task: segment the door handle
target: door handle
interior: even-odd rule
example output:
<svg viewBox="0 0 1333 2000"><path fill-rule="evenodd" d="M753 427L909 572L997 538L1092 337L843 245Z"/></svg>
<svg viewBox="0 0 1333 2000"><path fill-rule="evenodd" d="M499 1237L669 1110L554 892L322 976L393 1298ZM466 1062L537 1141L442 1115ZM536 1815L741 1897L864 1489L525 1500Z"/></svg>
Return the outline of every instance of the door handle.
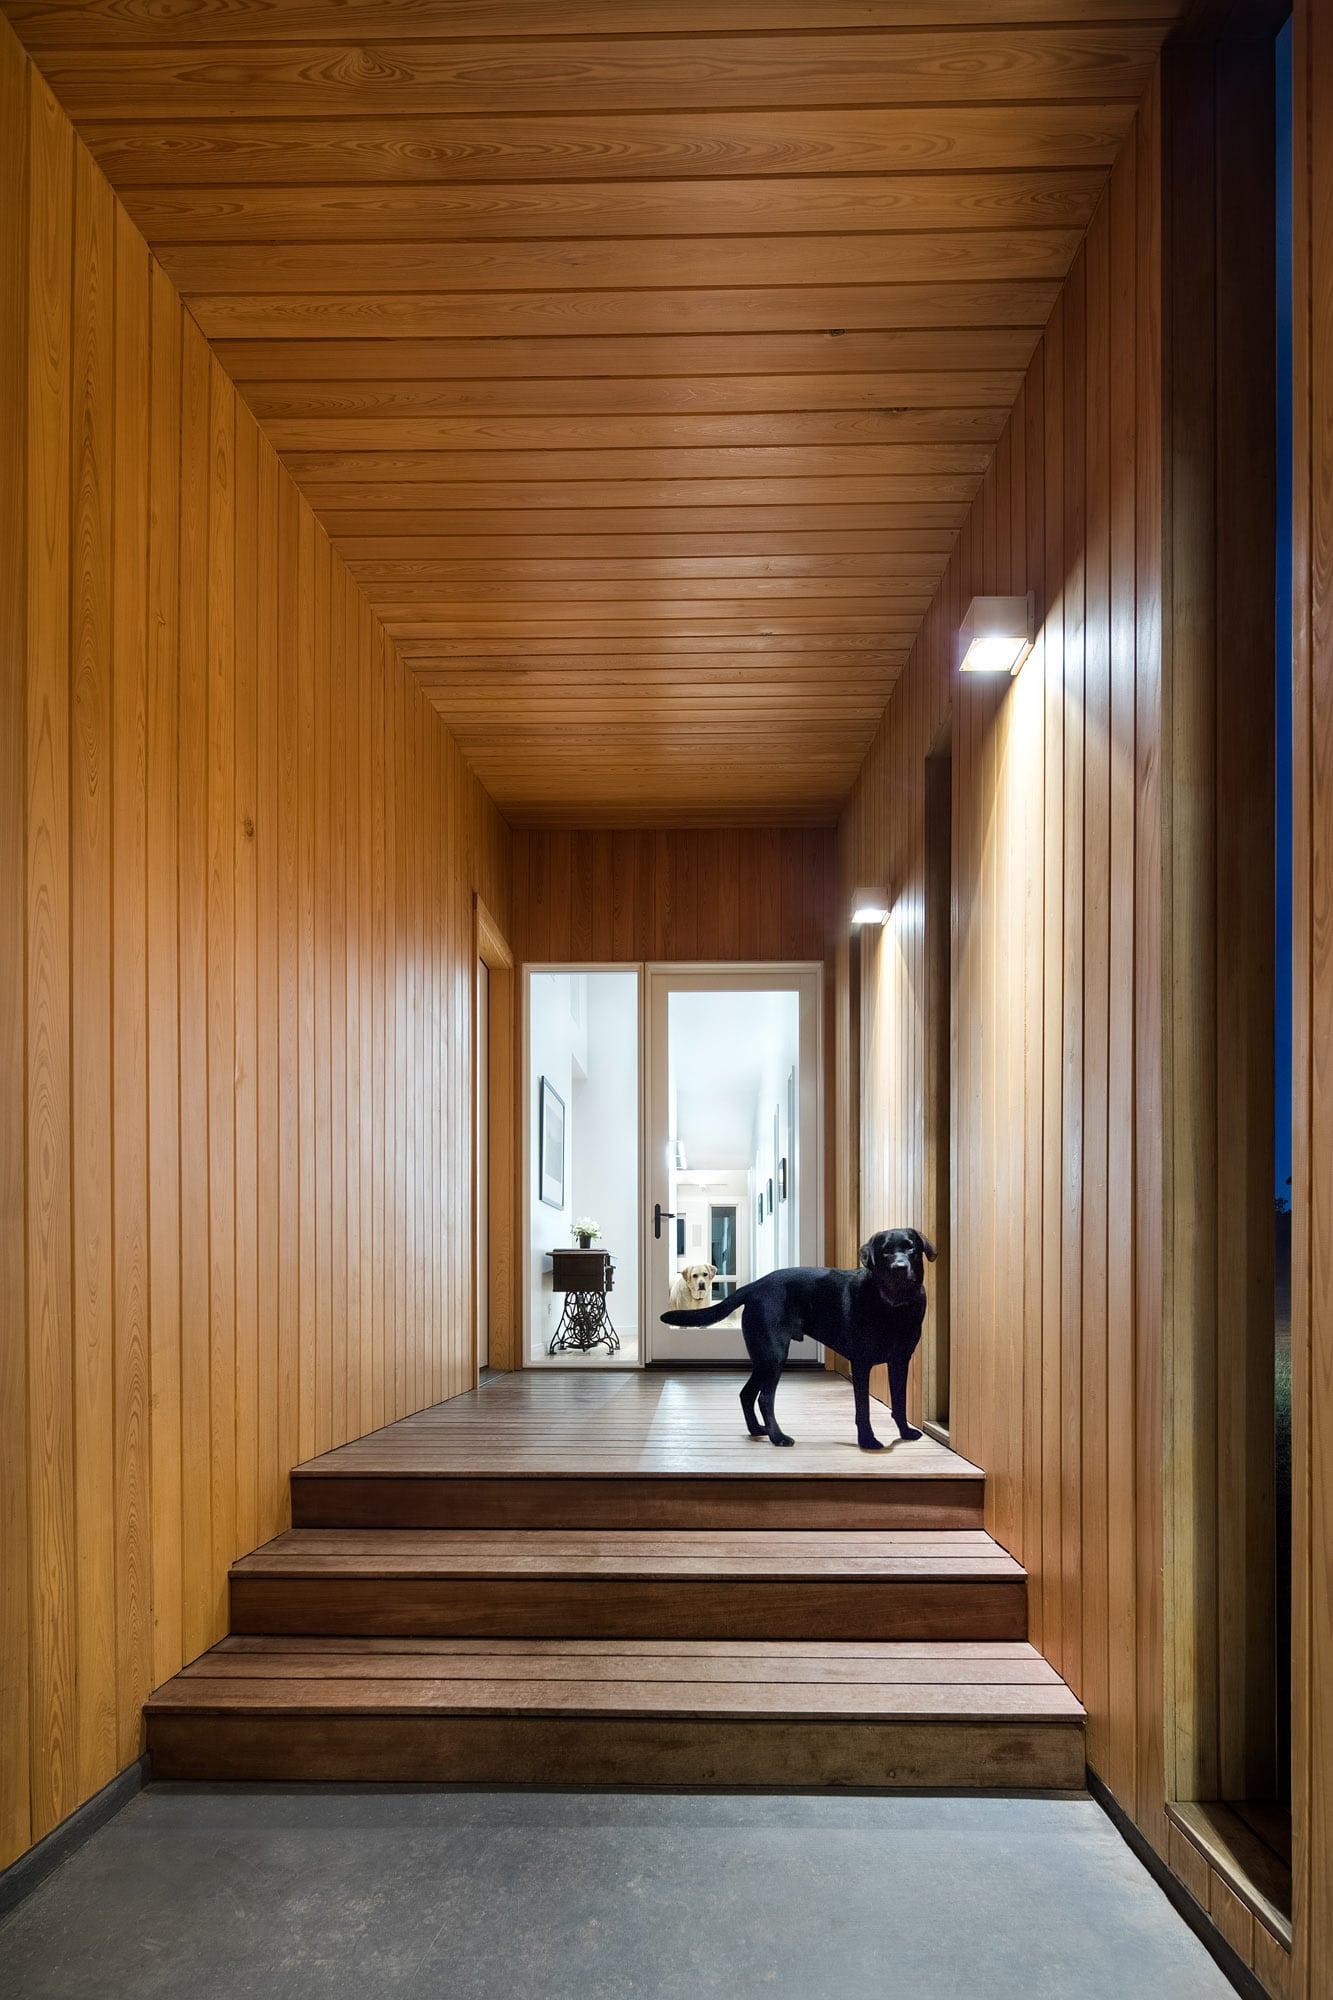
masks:
<svg viewBox="0 0 1333 2000"><path fill-rule="evenodd" d="M659 1202L654 1204L654 1232L655 1238L660 1239L661 1235L661 1226L663 1219L675 1219L675 1212L663 1210Z"/></svg>

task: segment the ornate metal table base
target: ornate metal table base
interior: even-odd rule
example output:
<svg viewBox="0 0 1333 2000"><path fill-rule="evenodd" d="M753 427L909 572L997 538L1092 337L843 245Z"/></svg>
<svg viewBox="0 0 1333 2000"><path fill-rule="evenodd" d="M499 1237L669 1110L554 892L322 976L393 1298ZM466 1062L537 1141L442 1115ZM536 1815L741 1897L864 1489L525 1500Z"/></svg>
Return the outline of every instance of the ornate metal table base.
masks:
<svg viewBox="0 0 1333 2000"><path fill-rule="evenodd" d="M560 1321L548 1347L549 1354L570 1351L588 1352L605 1342L609 1354L618 1351L620 1342L606 1306L605 1294L601 1291L572 1291L567 1291Z"/></svg>

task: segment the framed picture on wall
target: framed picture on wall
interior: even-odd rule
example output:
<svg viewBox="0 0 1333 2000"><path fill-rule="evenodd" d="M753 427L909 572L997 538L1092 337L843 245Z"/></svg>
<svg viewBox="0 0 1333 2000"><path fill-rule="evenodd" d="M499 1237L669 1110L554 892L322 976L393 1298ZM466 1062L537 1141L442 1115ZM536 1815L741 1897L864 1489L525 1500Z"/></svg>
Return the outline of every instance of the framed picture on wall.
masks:
<svg viewBox="0 0 1333 2000"><path fill-rule="evenodd" d="M565 1141L566 1109L564 1101L546 1076L540 1078L539 1123L539 1192L541 1201L558 1209L565 1206Z"/></svg>
<svg viewBox="0 0 1333 2000"><path fill-rule="evenodd" d="M787 1161L785 1156L778 1161L778 1192L779 1200L785 1202L788 1197L787 1172Z"/></svg>

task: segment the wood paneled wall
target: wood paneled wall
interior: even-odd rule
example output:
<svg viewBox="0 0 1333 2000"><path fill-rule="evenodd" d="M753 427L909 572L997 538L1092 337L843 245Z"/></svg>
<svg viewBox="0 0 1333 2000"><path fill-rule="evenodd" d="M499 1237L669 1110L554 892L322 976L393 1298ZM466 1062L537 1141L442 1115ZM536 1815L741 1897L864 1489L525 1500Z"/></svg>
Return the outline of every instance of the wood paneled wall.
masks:
<svg viewBox="0 0 1333 2000"><path fill-rule="evenodd" d="M138 1753L144 1695L223 1632L226 1565L283 1526L292 1463L468 1385L471 1378L472 890L508 920L508 832L53 98L0 25L0 1056L0 1864L41 1836Z"/></svg>
<svg viewBox="0 0 1333 2000"><path fill-rule="evenodd" d="M870 1213L925 1214L926 973L923 928L926 757L951 718L953 747L953 1443L988 1469L989 1527L1031 1570L1032 1636L1089 1706L1089 1762L1273 1995L1323 1996L1333 1952L1333 1638L1326 1581L1333 1561L1333 1236L1332 958L1327 917L1333 832L1333 130L1333 30L1311 0L1296 8L1296 962L1293 1287L1295 1410L1294 1950L1290 1956L1167 1817L1167 1735L1181 1717L1165 1668L1165 1401L1173 1386L1164 1307L1164 1062L1180 1060L1164 1017L1165 920L1181 914L1165 896L1163 617L1164 454L1160 101L1151 93L1032 363L1007 431L864 767L840 829L840 882L887 880L897 896L890 925L856 954L839 950L839 1131L853 1139L852 1088L862 1104L859 1199L839 1210L839 1249L845 1257ZM1038 646L1012 684L961 679L952 672L958 618L973 592L1036 591ZM1195 802L1178 780L1170 803L1176 822ZM1221 452L1245 452L1244 425L1232 425Z"/></svg>
<svg viewBox="0 0 1333 2000"><path fill-rule="evenodd" d="M663 831L519 829L513 833L515 955L528 962L719 960L787 961L825 959L831 944L835 842L832 828L735 828Z"/></svg>
<svg viewBox="0 0 1333 2000"><path fill-rule="evenodd" d="M860 1216L842 1217L844 1255L869 1215L925 1216L926 969L923 926L926 758L951 716L953 755L953 1182L951 1442L988 1470L988 1527L1030 1568L1032 1637L1088 1704L1090 1763L1163 1848L1161 1583L1150 1549L1161 1544L1160 835L1161 410L1159 109L1155 90L1140 115L1030 367L1004 436L863 770L841 830L842 878L889 882L896 898L890 924L862 941ZM956 631L971 595L1032 590L1037 600L1038 645L1014 681L955 674Z"/></svg>

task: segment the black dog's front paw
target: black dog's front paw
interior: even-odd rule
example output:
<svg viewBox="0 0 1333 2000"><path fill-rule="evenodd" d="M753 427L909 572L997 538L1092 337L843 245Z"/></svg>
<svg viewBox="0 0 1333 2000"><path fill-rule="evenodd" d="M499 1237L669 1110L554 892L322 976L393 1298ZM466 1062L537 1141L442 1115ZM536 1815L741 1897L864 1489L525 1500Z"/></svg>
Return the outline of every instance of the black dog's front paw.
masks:
<svg viewBox="0 0 1333 2000"><path fill-rule="evenodd" d="M919 1440L923 1435L922 1431L909 1425L899 1425L899 1434L902 1441L907 1442L913 1442Z"/></svg>
<svg viewBox="0 0 1333 2000"><path fill-rule="evenodd" d="M794 1438L784 1433L779 1433L771 1437L771 1442L776 1446L782 1447L793 1446L795 1441Z"/></svg>
<svg viewBox="0 0 1333 2000"><path fill-rule="evenodd" d="M887 1447L871 1433L866 1433L858 1436L858 1447L864 1451L882 1451Z"/></svg>

